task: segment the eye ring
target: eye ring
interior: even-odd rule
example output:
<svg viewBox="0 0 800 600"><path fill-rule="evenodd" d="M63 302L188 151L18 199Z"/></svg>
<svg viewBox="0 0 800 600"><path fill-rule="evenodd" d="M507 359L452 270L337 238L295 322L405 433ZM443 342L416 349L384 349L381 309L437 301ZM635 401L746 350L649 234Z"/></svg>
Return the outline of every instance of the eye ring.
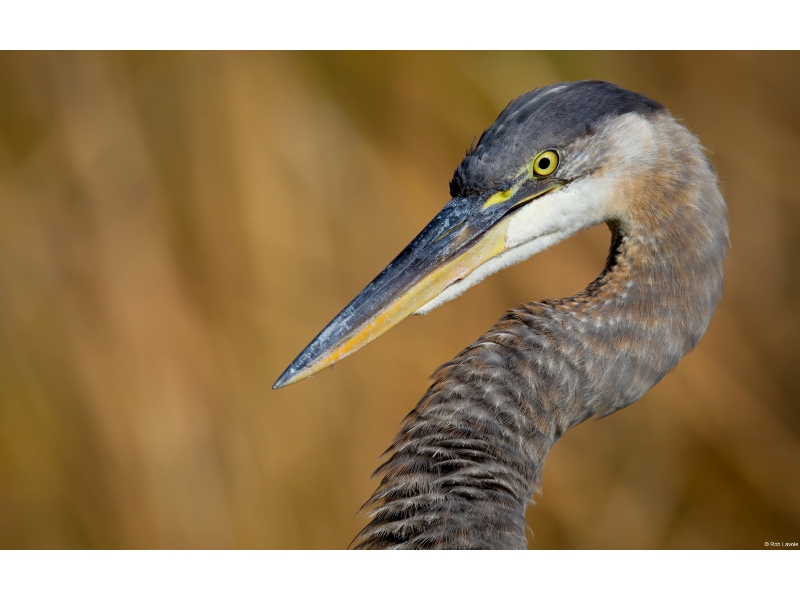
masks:
<svg viewBox="0 0 800 600"><path fill-rule="evenodd" d="M532 171L535 176L542 177L550 176L556 169L559 163L559 156L557 152L553 150L545 150L537 155L532 162Z"/></svg>

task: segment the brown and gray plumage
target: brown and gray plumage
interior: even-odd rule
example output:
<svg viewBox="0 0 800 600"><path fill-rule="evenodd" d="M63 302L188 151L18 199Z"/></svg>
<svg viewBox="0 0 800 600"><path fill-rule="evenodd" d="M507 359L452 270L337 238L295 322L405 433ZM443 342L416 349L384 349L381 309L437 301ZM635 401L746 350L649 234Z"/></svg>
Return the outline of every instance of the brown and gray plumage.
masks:
<svg viewBox="0 0 800 600"><path fill-rule="evenodd" d="M492 329L435 372L430 390L406 419L390 450L392 455L377 472L382 482L366 505L373 518L354 541L355 548L526 548L525 509L540 485L543 465L551 447L566 431L593 416L603 417L637 400L695 346L706 329L722 291L723 263L728 246L727 212L714 173L697 139L658 103L605 82L585 81L541 88L513 100L459 165L450 186L453 199L396 259L324 329L277 381L276 388L297 381L346 356L413 312L424 313L453 298L494 271L525 258L586 227L606 222L613 236L606 268L586 290L570 298L528 303L509 311Z"/></svg>

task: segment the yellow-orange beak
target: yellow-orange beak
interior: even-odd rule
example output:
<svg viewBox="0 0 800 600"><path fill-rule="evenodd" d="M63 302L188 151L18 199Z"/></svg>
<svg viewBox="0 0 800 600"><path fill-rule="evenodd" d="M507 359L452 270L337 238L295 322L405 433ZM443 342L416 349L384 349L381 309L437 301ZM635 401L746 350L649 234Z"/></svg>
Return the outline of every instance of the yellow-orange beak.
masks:
<svg viewBox="0 0 800 600"><path fill-rule="evenodd" d="M454 198L444 208L406 248L346 307L322 331L300 354L273 385L275 389L297 382L333 364L362 347L438 296L452 284L466 277L482 264L505 251L507 222L502 219L512 210L561 185L561 182L528 182L496 193Z"/></svg>

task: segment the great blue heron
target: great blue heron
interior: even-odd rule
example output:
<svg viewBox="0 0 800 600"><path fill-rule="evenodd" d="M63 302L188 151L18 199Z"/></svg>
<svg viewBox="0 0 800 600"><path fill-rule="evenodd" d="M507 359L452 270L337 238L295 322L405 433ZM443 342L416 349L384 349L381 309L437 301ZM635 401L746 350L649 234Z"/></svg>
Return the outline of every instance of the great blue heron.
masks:
<svg viewBox="0 0 800 600"><path fill-rule="evenodd" d="M525 509L540 486L543 465L550 448L567 430L592 416L605 416L637 400L695 346L706 329L722 291L723 262L729 245L726 208L713 170L696 137L653 100L603 81L584 81L539 88L512 101L463 159L450 184L452 199L422 231L299 355L275 383L276 388L301 380L352 353L412 313L425 313L453 298L488 275L525 258L591 225L607 222L613 237L605 270L585 290L570 298L524 304L507 312L493 328L434 373L432 386L405 421L391 448L391 457L377 470L383 480L365 506L372 510L372 520L353 542L356 548L526 548Z"/></svg>

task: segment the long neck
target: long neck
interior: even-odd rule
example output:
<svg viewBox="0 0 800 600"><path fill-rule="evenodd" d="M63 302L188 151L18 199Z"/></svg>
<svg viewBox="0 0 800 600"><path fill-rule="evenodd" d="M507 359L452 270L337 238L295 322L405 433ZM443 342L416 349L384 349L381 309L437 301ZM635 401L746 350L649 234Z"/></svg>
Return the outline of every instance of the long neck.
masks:
<svg viewBox="0 0 800 600"><path fill-rule="evenodd" d="M525 508L540 485L542 469L550 448L565 431L592 416L608 414L635 401L666 374L696 344L706 328L721 293L723 261L728 242L725 209L709 167L697 150L693 168L709 170L706 177L686 177L683 181L709 181L704 185L645 178L635 190L644 205L656 206L662 195L682 200L657 211L634 211L625 218L611 223L612 246L606 270L583 292L569 299L527 304L510 311L487 333L434 373L432 387L408 417L391 447L392 457L376 472L383 480L366 505L374 517L353 543L358 548L526 548Z"/></svg>

